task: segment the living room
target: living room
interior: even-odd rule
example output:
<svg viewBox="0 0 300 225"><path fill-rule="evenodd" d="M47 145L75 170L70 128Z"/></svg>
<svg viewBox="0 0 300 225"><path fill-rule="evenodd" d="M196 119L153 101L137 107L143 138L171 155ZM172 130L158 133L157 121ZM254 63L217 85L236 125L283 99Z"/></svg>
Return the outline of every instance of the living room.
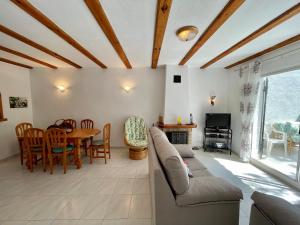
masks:
<svg viewBox="0 0 300 225"><path fill-rule="evenodd" d="M244 224L299 224L300 186L299 172L300 162L300 106L299 102L300 48L300 3L296 0L257 1L233 0L210 1L206 0L78 0L74 1L48 0L0 0L0 214L0 225L39 224L51 225L68 224L110 224L143 225ZM20 124L44 135L36 139L42 141L40 153L30 148L29 132L16 133ZM62 151L51 145L51 130L64 130L65 144ZM168 163L167 148L179 167L185 168L187 173L172 174ZM214 188L205 189L205 178L216 184ZM178 178L186 177L178 190ZM218 219L215 215L216 210L222 211ZM92 128L85 124L92 121Z"/></svg>

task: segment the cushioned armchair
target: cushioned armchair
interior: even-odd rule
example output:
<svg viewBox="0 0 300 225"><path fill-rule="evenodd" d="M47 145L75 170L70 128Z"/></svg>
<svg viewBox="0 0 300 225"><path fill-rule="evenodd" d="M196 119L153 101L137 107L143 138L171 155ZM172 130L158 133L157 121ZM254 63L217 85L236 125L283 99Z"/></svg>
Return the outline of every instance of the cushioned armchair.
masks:
<svg viewBox="0 0 300 225"><path fill-rule="evenodd" d="M147 147L148 143L147 138L147 127L146 129L145 121L141 118L134 116L128 118L125 123L125 135L124 139L127 146L129 146L129 157L132 159L136 159L136 160L145 158L147 154Z"/></svg>

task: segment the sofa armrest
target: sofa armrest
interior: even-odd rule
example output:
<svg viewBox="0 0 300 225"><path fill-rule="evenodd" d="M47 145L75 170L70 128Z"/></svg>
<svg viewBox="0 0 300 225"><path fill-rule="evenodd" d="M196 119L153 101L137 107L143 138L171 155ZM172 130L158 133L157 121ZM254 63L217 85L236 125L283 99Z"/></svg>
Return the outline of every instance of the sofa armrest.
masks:
<svg viewBox="0 0 300 225"><path fill-rule="evenodd" d="M258 192L254 192L251 197L253 200L256 207L269 219L275 224L278 225L300 225L300 210L297 206L293 205L286 201L280 198Z"/></svg>
<svg viewBox="0 0 300 225"><path fill-rule="evenodd" d="M207 176L209 177L201 177L191 178L189 188L185 193L180 195L176 195L176 201L177 205L182 206L194 205L198 204L213 203L231 201L229 202L236 201L240 201L243 197L241 190L219 177Z"/></svg>

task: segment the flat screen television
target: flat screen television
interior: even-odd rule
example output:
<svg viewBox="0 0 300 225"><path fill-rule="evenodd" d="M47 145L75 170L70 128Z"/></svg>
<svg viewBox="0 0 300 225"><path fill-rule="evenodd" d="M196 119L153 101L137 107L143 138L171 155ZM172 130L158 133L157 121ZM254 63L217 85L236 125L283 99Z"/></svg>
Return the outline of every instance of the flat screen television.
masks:
<svg viewBox="0 0 300 225"><path fill-rule="evenodd" d="M206 116L206 128L224 129L230 129L231 121L231 114L229 113L207 113Z"/></svg>

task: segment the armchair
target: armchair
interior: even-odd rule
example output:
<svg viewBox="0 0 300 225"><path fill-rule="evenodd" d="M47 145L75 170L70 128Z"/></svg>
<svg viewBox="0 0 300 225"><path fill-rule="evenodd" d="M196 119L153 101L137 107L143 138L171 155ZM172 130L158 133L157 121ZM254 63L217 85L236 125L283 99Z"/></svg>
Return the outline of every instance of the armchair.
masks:
<svg viewBox="0 0 300 225"><path fill-rule="evenodd" d="M288 145L288 140L287 135L286 133L275 129L274 125L270 126L266 126L264 135L267 142L267 156L270 156L273 146L273 144L283 144L284 146L285 155L286 153L287 155Z"/></svg>
<svg viewBox="0 0 300 225"><path fill-rule="evenodd" d="M134 116L128 118L125 123L125 131L124 140L126 145L129 146L129 156L131 159L138 160L145 158L147 155L147 148L148 144L147 135L147 131L145 121L141 118Z"/></svg>

